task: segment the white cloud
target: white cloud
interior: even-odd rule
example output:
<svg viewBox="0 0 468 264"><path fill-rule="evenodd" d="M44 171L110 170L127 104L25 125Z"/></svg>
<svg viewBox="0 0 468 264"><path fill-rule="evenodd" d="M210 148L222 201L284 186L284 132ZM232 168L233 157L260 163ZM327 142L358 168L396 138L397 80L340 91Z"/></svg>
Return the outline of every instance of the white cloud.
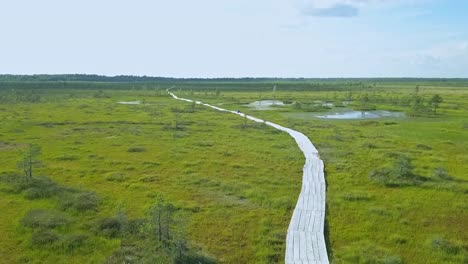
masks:
<svg viewBox="0 0 468 264"><path fill-rule="evenodd" d="M413 57L412 64L419 69L423 68L431 76L464 77L468 75L468 41L445 43L416 53Z"/></svg>
<svg viewBox="0 0 468 264"><path fill-rule="evenodd" d="M303 15L310 16L317 16L340 17L353 17L359 15L359 12L364 8L373 5L382 5L386 6L405 5L410 5L424 2L429 0L297 0L297 6L300 11Z"/></svg>
<svg viewBox="0 0 468 264"><path fill-rule="evenodd" d="M419 53L418 56L422 58L428 58L425 60L422 62L442 62L448 60L459 58L462 59L466 59L468 55L468 41L463 41L461 42L447 43L430 48Z"/></svg>
<svg viewBox="0 0 468 264"><path fill-rule="evenodd" d="M309 16L320 16L343 17L350 17L358 15L360 9L363 5L367 3L372 2L372 0L302 0L297 4L302 14Z"/></svg>

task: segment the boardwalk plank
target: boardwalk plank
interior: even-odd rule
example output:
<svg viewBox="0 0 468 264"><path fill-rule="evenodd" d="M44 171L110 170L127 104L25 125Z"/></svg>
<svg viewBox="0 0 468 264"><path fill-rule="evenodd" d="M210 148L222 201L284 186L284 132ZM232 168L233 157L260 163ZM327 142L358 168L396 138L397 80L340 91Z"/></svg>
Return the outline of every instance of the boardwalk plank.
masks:
<svg viewBox="0 0 468 264"><path fill-rule="evenodd" d="M305 232L301 232L303 231L299 232L300 250L300 258L302 261L307 260L306 243L306 237Z"/></svg>

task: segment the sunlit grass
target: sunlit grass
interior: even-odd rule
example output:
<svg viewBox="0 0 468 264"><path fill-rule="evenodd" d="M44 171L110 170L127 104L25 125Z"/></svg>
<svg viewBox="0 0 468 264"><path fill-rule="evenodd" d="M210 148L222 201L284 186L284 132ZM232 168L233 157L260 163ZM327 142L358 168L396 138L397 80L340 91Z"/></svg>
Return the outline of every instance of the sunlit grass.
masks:
<svg viewBox="0 0 468 264"><path fill-rule="evenodd" d="M18 151L33 143L42 146L42 167L37 169L37 175L46 175L62 186L95 193L100 198L97 212L78 213L64 210L72 220L65 230L74 234L89 233L89 237L79 249L71 253L50 248L38 248L31 244L33 234L19 222L33 209L58 210L60 203L54 198L28 200L23 194L9 192L8 184L0 182L0 254L4 263L101 263L121 247L121 239L104 237L89 231L99 219L113 217L118 207L123 207L131 218L143 218L159 193L177 207L177 227L194 247L223 263L274 263L283 261L286 231L300 188L302 173L303 157L293 140L286 134L265 126L250 124L246 126L242 118L201 107L174 100L160 92L139 90L129 91L103 90L103 96L95 96L96 91L58 90L41 93L42 98L40 103L5 103L0 106L0 171L9 176L17 173ZM421 86L420 95L427 98L438 92L444 99L437 116L407 117L400 119L346 120L297 119L284 113L305 113L305 109L295 109L292 105L269 111L257 111L245 106L252 101L274 99L290 102L340 101L349 99L350 92L344 90L286 91L279 85L276 93L264 89L252 91L235 91L235 85L226 86L229 90L204 90L203 86L186 84L176 94L214 104L222 103L224 108L241 111L304 132L317 147L326 166L327 188L327 231L330 259L336 263L466 263L468 209L466 202L468 186L468 128L467 89L462 87L443 87L430 83ZM386 185L369 177L373 171L383 168L394 169L401 154L410 159L418 179L417 184ZM365 93L384 98L389 96L410 97L414 94L414 83L378 83L376 87L349 89L355 103ZM409 106L377 102L373 105L379 110L409 111ZM142 105L119 105L117 101L143 101Z"/></svg>

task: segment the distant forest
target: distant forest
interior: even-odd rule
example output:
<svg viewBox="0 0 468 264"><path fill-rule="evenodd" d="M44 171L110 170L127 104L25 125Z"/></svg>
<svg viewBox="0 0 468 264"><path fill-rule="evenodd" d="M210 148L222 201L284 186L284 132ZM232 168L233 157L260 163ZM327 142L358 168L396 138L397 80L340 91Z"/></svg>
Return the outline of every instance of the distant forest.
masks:
<svg viewBox="0 0 468 264"><path fill-rule="evenodd" d="M148 83L153 82L308 82L312 81L323 82L384 82L429 82L433 81L442 82L468 82L468 79L446 78L272 78L268 77L256 78L249 77L241 78L177 78L165 77L143 76L122 75L114 76L108 76L92 74L56 74L50 75L46 74L28 75L24 75L0 74L0 82L144 82Z"/></svg>
<svg viewBox="0 0 468 264"><path fill-rule="evenodd" d="M111 76L79 74L64 74L62 75L0 75L0 93L8 91L60 90L148 90L161 91L171 87L183 90L223 91L271 91L276 87L278 91L345 91L366 90L370 92L381 87L415 87L419 86L460 87L468 87L468 79L438 79L408 78L214 78L210 79L194 78L176 78L141 76Z"/></svg>

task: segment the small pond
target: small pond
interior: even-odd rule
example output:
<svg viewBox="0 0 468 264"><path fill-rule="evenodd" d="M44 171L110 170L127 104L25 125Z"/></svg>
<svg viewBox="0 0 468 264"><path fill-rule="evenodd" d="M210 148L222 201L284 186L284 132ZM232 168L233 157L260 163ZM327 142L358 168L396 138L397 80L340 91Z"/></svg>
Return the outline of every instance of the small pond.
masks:
<svg viewBox="0 0 468 264"><path fill-rule="evenodd" d="M405 116L403 112L396 112L380 110L372 111L358 111L351 110L347 111L338 111L319 113L288 113L287 116L289 117L303 119L310 119L317 118L322 119L345 120L367 119L390 118L401 118Z"/></svg>
<svg viewBox="0 0 468 264"><path fill-rule="evenodd" d="M273 107L279 106L283 106L285 105L284 102L277 100L265 100L261 101L256 101L251 103L246 106L254 108L257 110L271 110L275 108Z"/></svg>
<svg viewBox="0 0 468 264"><path fill-rule="evenodd" d="M141 104L141 101L129 101L127 102L118 102L118 104L129 105L137 105Z"/></svg>

